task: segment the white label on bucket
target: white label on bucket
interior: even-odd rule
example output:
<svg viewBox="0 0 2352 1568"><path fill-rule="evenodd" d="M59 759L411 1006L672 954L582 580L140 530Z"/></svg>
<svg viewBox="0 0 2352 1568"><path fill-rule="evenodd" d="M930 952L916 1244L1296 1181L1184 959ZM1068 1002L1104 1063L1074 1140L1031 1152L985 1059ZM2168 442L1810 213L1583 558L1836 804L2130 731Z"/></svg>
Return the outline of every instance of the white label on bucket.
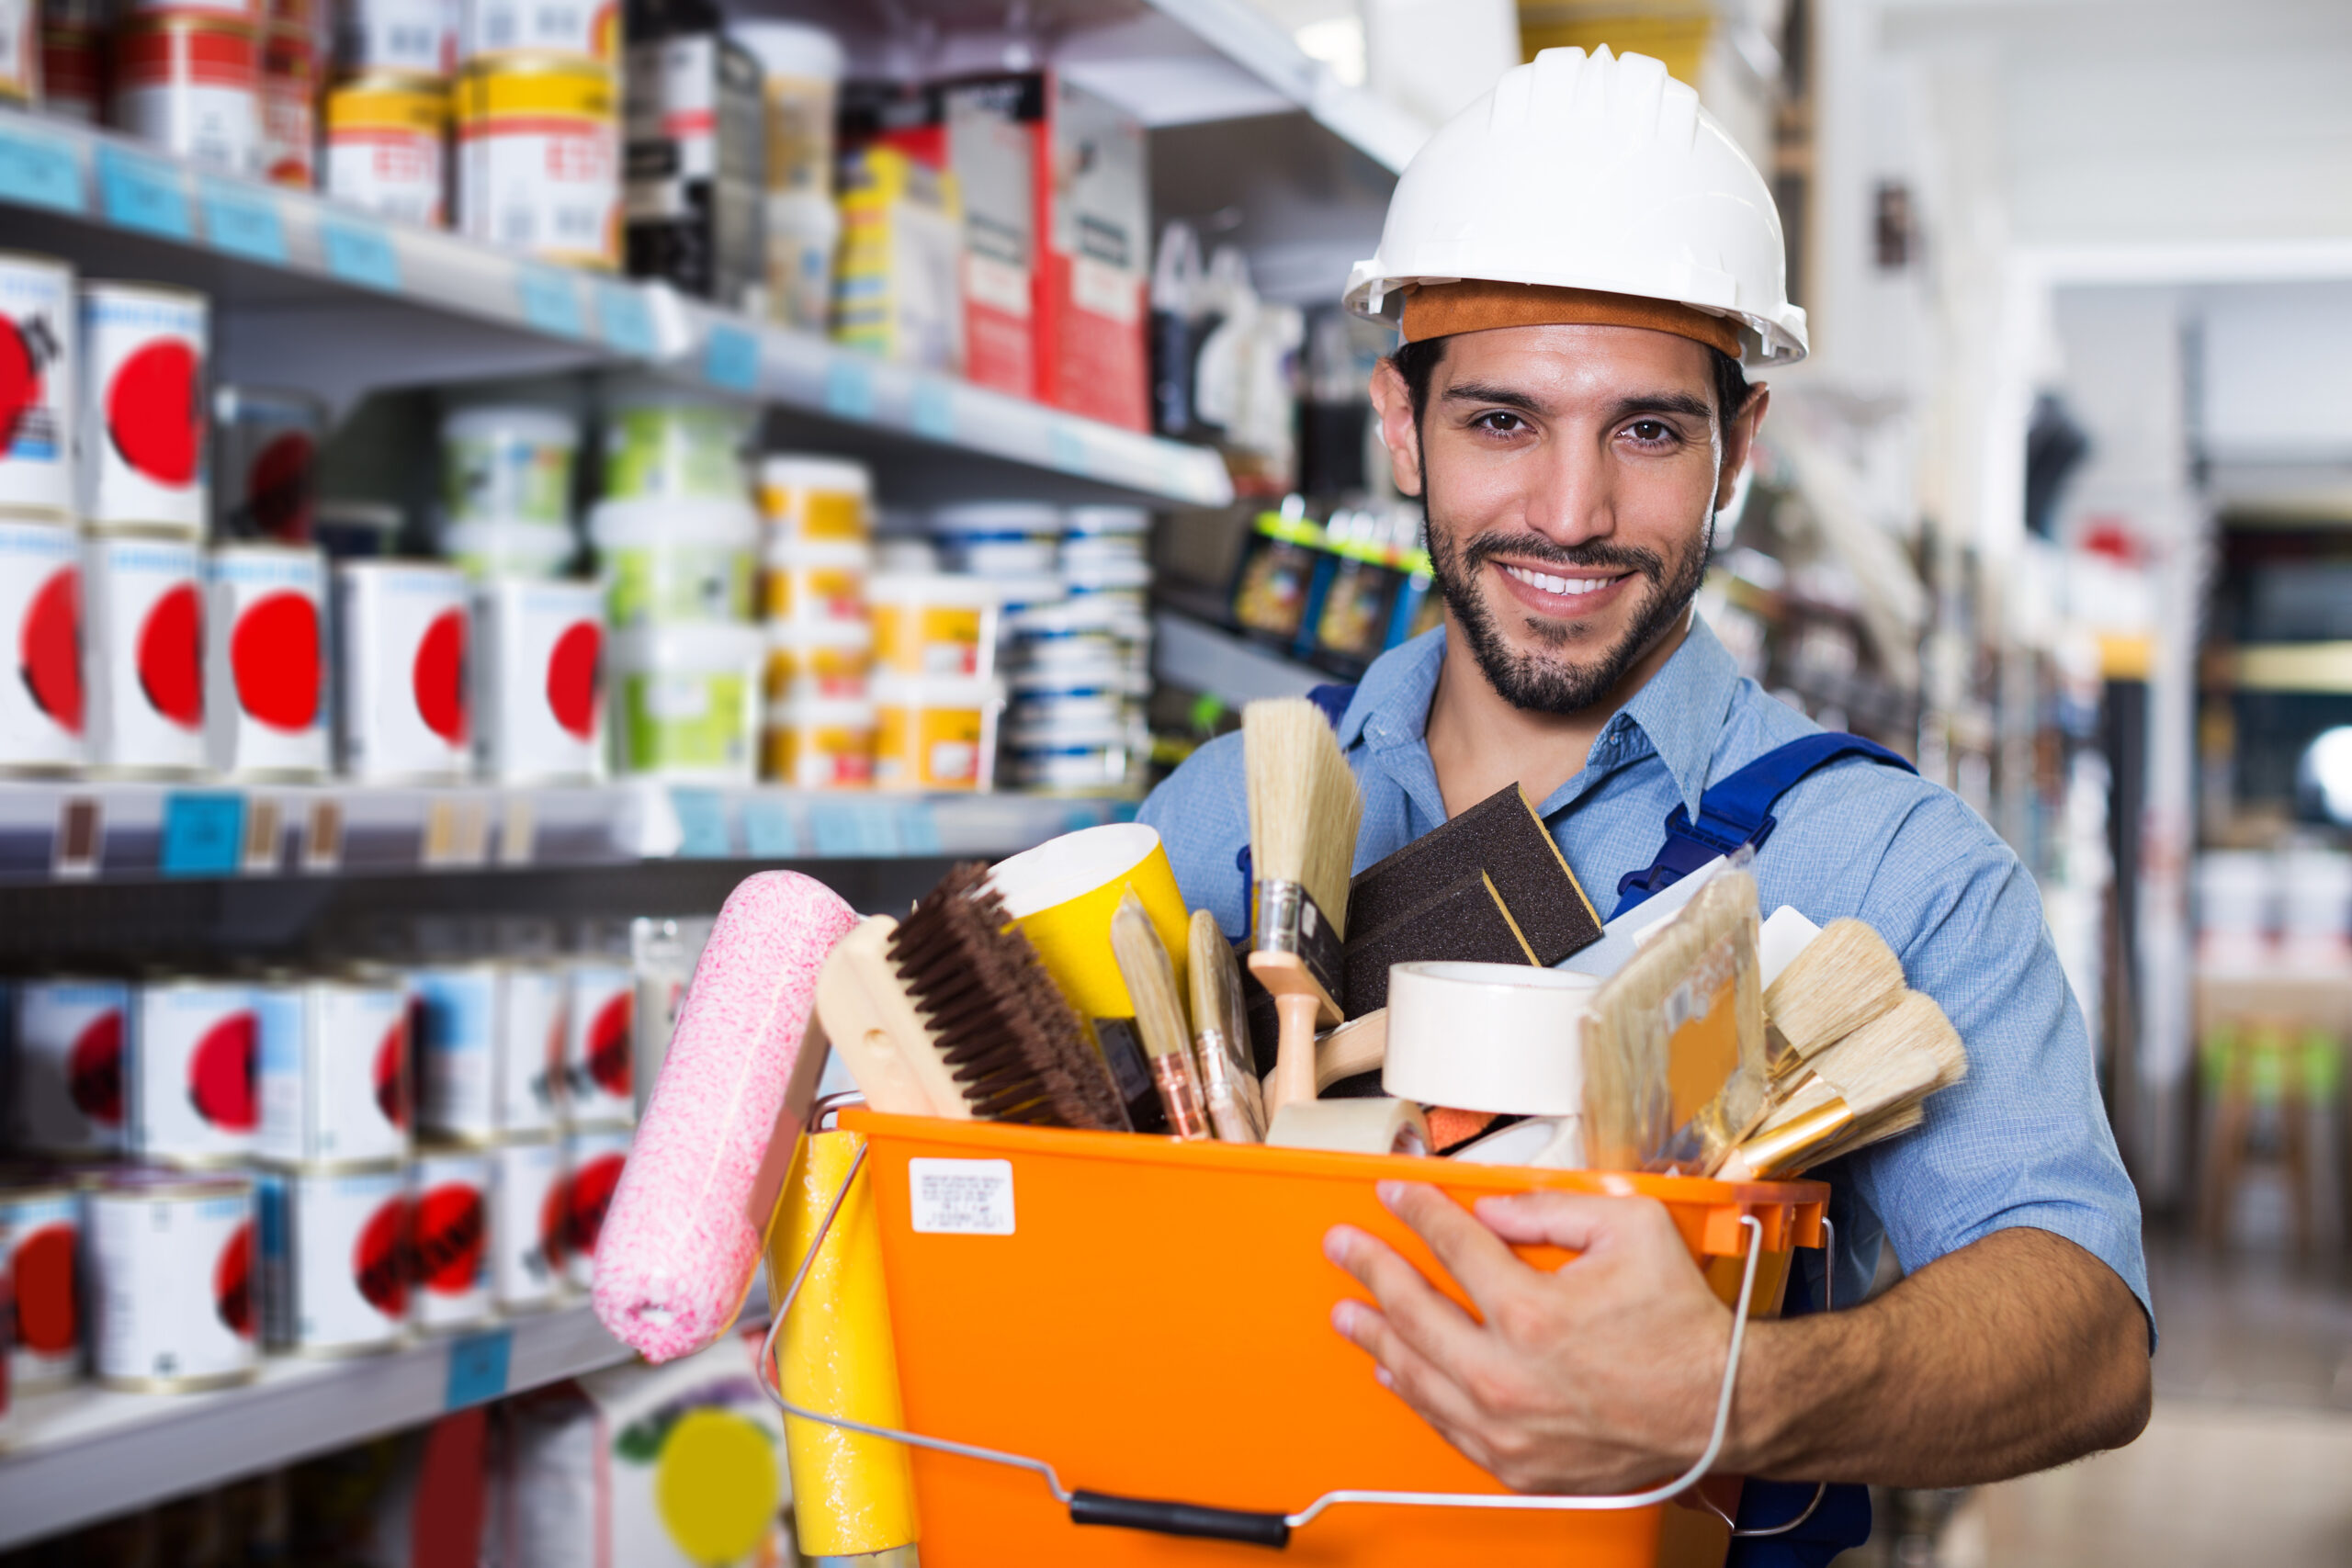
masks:
<svg viewBox="0 0 2352 1568"><path fill-rule="evenodd" d="M1015 1233L1012 1173L1010 1161L926 1158L910 1159L910 1182L912 1230L919 1234L949 1234L1010 1235Z"/></svg>

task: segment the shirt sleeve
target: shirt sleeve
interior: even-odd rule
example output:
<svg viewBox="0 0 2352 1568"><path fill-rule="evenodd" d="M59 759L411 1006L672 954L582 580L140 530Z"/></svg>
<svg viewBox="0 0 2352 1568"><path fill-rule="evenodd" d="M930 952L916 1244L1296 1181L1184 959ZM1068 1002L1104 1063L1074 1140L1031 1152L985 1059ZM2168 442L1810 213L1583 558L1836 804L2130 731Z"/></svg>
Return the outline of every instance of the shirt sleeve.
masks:
<svg viewBox="0 0 2352 1568"><path fill-rule="evenodd" d="M1212 910L1228 939L1238 940L1247 932L1248 886L1236 857L1248 841L1248 818L1241 737L1238 732L1216 739L1198 750L1145 799L1136 818L1159 831L1188 908Z"/></svg>

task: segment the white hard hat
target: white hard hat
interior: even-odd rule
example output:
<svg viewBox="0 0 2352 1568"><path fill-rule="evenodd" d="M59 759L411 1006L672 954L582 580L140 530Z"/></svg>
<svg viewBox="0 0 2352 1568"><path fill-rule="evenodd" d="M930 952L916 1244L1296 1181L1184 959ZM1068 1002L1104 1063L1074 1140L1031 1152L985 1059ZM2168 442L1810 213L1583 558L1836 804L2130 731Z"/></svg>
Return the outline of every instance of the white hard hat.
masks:
<svg viewBox="0 0 2352 1568"><path fill-rule="evenodd" d="M1409 287L1468 281L1559 287L1668 301L1736 322L1747 363L1793 364L1807 353L1805 312L1787 300L1783 230L1764 176L1687 85L1671 78L1658 60L1600 49L1589 57L1581 49L1549 49L1501 75L1492 90L1437 131L1408 164L1392 196L1377 255L1352 268L1344 302L1360 316L1397 321Z"/></svg>

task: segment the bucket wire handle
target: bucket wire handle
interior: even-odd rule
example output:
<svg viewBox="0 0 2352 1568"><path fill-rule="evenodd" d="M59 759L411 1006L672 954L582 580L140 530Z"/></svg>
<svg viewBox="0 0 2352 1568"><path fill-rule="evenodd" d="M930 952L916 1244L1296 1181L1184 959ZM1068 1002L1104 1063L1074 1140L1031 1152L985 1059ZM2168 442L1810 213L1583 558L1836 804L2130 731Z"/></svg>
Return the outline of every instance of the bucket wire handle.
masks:
<svg viewBox="0 0 2352 1568"><path fill-rule="evenodd" d="M811 1268L866 1158L871 1145L863 1143L822 1217L791 1283L775 1305L761 1354L761 1384L772 1401L791 1416L913 1447L1031 1472L1041 1478L1075 1524L1115 1526L1163 1534L1220 1540L1281 1549L1292 1534L1334 1506L1364 1505L1480 1508L1527 1511L1616 1511L1644 1508L1669 1500L1702 1480L1719 1455L1724 1440L1763 1238L1762 1222L1747 1213L1738 1219L1748 1238L1727 1356L1709 1439L1698 1460L1675 1480L1634 1495L1531 1495L1513 1494L1456 1494L1344 1489L1327 1492L1298 1512L1286 1514L1234 1509L1067 1488L1048 1461L883 1427L802 1408L785 1398L775 1353L783 1327Z"/></svg>
<svg viewBox="0 0 2352 1568"><path fill-rule="evenodd" d="M1827 1483L1817 1483L1815 1492L1803 1509L1785 1522L1772 1527L1739 1529L1733 1518L1701 1493L1701 1500L1708 1509L1733 1528L1731 1533L1734 1539L1755 1539L1782 1536L1803 1526L1813 1517L1826 1498ZM1835 1224L1825 1214L1819 1222L1824 1232L1823 1312L1826 1313L1834 1309Z"/></svg>

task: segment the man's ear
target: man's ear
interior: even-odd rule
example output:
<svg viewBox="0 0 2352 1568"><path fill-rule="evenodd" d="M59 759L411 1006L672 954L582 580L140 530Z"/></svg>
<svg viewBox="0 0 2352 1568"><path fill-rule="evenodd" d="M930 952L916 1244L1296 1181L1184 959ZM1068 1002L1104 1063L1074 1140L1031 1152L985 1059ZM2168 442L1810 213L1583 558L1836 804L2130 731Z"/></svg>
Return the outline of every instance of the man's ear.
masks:
<svg viewBox="0 0 2352 1568"><path fill-rule="evenodd" d="M1755 441L1769 405L1769 386L1759 383L1752 385L1747 402L1727 426L1715 503L1718 510L1730 506L1742 472L1752 456Z"/></svg>
<svg viewBox="0 0 2352 1568"><path fill-rule="evenodd" d="M1394 483L1400 495L1417 498L1423 492L1419 437L1408 386L1392 360L1383 358L1374 372L1370 388L1378 434L1390 457Z"/></svg>

